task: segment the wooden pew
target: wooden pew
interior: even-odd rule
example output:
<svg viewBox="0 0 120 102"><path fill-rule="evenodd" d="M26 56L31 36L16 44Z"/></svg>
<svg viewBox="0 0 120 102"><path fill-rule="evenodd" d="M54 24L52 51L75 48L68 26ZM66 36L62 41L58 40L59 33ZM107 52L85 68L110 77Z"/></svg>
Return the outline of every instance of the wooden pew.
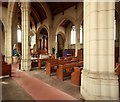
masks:
<svg viewBox="0 0 120 102"><path fill-rule="evenodd" d="M11 63L10 65L6 63L2 63L2 76L7 75L9 75L11 78Z"/></svg>
<svg viewBox="0 0 120 102"><path fill-rule="evenodd" d="M57 59L53 59L55 60L49 60L46 64L46 74L50 76L52 74L50 73L55 73L57 69L58 65L62 63L63 59L59 60Z"/></svg>
<svg viewBox="0 0 120 102"><path fill-rule="evenodd" d="M38 68L42 68L41 67L46 65L47 61L51 60L49 59L51 58L46 58L42 59L38 59Z"/></svg>
<svg viewBox="0 0 120 102"><path fill-rule="evenodd" d="M42 59L36 58L37 59L32 59L31 62L31 67L36 67L40 68L44 65L45 67L46 62L50 60L50 58L46 58Z"/></svg>
<svg viewBox="0 0 120 102"><path fill-rule="evenodd" d="M80 67L74 67L74 72L72 72L71 76L71 80L73 84L80 86L81 84L81 73L83 72L81 72L83 68L82 67L78 68Z"/></svg>
<svg viewBox="0 0 120 102"><path fill-rule="evenodd" d="M3 55L2 64L2 73L0 73L0 76L9 75L11 78L11 64L7 64L4 60L4 56Z"/></svg>
<svg viewBox="0 0 120 102"><path fill-rule="evenodd" d="M59 68L57 70L56 75L58 79L63 80L64 80L64 77L71 76L71 74L73 70L74 67L82 67L83 65L83 61L79 62L76 62L68 64L63 65L59 65Z"/></svg>
<svg viewBox="0 0 120 102"><path fill-rule="evenodd" d="M63 65L69 63L71 63L79 61L80 60L73 59L75 60L67 59L62 59L58 60L57 59L49 61L48 61L46 65L46 74L50 76L52 73L55 73L59 65Z"/></svg>
<svg viewBox="0 0 120 102"><path fill-rule="evenodd" d="M38 59L31 59L31 68L38 67Z"/></svg>

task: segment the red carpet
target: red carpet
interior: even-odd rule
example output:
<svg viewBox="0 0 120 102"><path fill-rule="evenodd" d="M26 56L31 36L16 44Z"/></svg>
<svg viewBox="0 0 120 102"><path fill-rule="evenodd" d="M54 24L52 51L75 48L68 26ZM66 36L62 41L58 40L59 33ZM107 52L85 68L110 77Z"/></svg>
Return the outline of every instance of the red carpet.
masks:
<svg viewBox="0 0 120 102"><path fill-rule="evenodd" d="M18 77L14 77L13 79L27 92L27 93L33 97L33 99L38 100L76 100L78 99L74 98L71 96L51 86L45 83L39 79L36 78L31 76L28 74L22 71L16 71L18 72L14 75ZM14 68L13 69L16 67L14 66L13 66Z"/></svg>

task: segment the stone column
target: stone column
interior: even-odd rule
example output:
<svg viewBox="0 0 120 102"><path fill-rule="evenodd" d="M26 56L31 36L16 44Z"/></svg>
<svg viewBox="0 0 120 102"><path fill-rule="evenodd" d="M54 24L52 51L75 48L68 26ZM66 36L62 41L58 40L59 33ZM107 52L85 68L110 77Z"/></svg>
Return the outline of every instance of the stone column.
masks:
<svg viewBox="0 0 120 102"><path fill-rule="evenodd" d="M50 25L49 28L48 41L48 53L52 54L52 48L54 47L55 49L55 43L56 35L54 34L53 27L54 26Z"/></svg>
<svg viewBox="0 0 120 102"><path fill-rule="evenodd" d="M10 14L8 18L10 18L8 19L7 20L9 21L7 25L7 33L5 35L5 59L8 64L11 64L12 62L12 22L11 22L12 18L12 17ZM13 11L9 10L10 13L13 13L11 12ZM10 21L9 19L10 19L11 19Z"/></svg>
<svg viewBox="0 0 120 102"><path fill-rule="evenodd" d="M14 19L13 17L12 27L13 31L12 29L12 48L15 43L17 46L17 29L18 17L17 18L18 13L17 10L16 12L13 12L13 15Z"/></svg>
<svg viewBox="0 0 120 102"><path fill-rule="evenodd" d="M77 56L77 52L80 47L80 26L79 24L76 28L76 39L75 52L75 56Z"/></svg>
<svg viewBox="0 0 120 102"><path fill-rule="evenodd" d="M64 49L69 49L69 46L71 42L70 43L70 39L71 33L70 35L71 31L70 27L69 26L66 30L65 35L66 40L65 38L65 44Z"/></svg>
<svg viewBox="0 0 120 102"><path fill-rule="evenodd" d="M2 54L5 55L5 37L6 31L4 31L2 37Z"/></svg>
<svg viewBox="0 0 120 102"><path fill-rule="evenodd" d="M39 39L39 43L40 47L39 45L40 51L42 48L41 43L42 45L41 41L42 43L42 39Z"/></svg>
<svg viewBox="0 0 120 102"><path fill-rule="evenodd" d="M45 48L45 36L43 36L43 51Z"/></svg>
<svg viewBox="0 0 120 102"><path fill-rule="evenodd" d="M45 45L44 43L45 50L46 48L47 42L46 37L46 35L44 39Z"/></svg>
<svg viewBox="0 0 120 102"><path fill-rule="evenodd" d="M6 31L4 29L2 32L2 27L0 23L1 30L0 28L1 32L0 30L0 50L1 54L5 55L5 35Z"/></svg>
<svg viewBox="0 0 120 102"><path fill-rule="evenodd" d="M118 100L118 82L117 77L114 72L114 67L115 69L114 62L114 19L115 13L114 15L115 9L115 4L113 1L112 3L110 2L104 3L106 2L84 2L84 67L82 72L81 93L85 98L87 100Z"/></svg>
<svg viewBox="0 0 120 102"><path fill-rule="evenodd" d="M37 27L35 27L36 37L36 53L38 49L38 40L39 38L37 32Z"/></svg>
<svg viewBox="0 0 120 102"><path fill-rule="evenodd" d="M42 35L41 42L41 50L43 50L43 37Z"/></svg>
<svg viewBox="0 0 120 102"><path fill-rule="evenodd" d="M30 51L29 41L30 39L29 40L30 35L29 37L30 33L30 2L22 2L21 4L22 18L22 57L21 66L21 70L30 70L31 68Z"/></svg>

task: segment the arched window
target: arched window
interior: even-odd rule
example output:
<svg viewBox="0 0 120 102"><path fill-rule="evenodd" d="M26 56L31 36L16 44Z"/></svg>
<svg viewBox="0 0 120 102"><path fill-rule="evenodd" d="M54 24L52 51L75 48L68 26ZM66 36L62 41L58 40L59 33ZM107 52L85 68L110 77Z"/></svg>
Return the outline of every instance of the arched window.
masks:
<svg viewBox="0 0 120 102"><path fill-rule="evenodd" d="M72 26L71 31L71 44L76 44L76 31L75 26Z"/></svg>
<svg viewBox="0 0 120 102"><path fill-rule="evenodd" d="M22 35L21 30L19 25L18 24L17 33L17 42L21 43L21 39Z"/></svg>
<svg viewBox="0 0 120 102"><path fill-rule="evenodd" d="M31 47L32 49L35 43L36 45L36 34L33 35L29 37L31 37Z"/></svg>
<svg viewBox="0 0 120 102"><path fill-rule="evenodd" d="M83 44L83 25L81 25L80 28L80 44Z"/></svg>

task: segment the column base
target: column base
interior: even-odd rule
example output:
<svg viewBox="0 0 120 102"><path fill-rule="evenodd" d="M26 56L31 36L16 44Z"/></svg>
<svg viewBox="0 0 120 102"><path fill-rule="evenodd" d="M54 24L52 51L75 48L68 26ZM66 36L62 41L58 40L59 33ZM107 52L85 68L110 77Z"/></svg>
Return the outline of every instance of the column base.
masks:
<svg viewBox="0 0 120 102"><path fill-rule="evenodd" d="M22 59L21 62L21 70L24 71L30 71L31 67L31 60Z"/></svg>
<svg viewBox="0 0 120 102"><path fill-rule="evenodd" d="M114 73L97 73L99 72L94 73L87 71L83 70L82 74L81 85L81 94L84 96L85 100L118 100L119 98L119 89L117 76L114 75Z"/></svg>

